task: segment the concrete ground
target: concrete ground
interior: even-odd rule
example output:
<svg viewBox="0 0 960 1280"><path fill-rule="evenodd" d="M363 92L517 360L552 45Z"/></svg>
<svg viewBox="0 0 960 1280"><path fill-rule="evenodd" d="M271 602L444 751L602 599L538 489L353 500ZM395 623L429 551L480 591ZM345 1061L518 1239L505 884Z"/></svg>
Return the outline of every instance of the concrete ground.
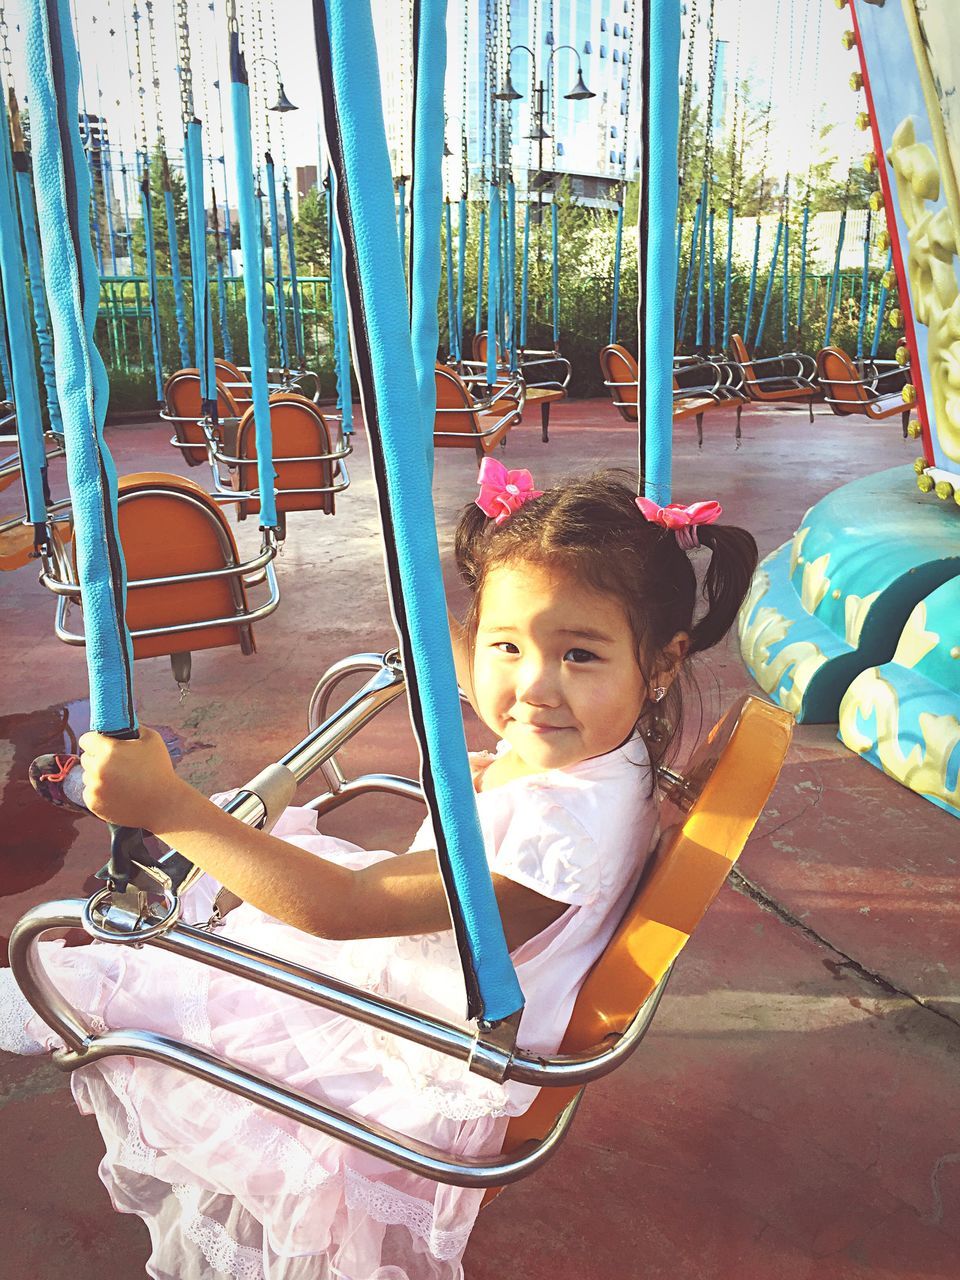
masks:
<svg viewBox="0 0 960 1280"><path fill-rule="evenodd" d="M956 893L957 827L951 818L845 751L829 725L799 728L780 782L731 882L685 951L650 1034L630 1063L590 1089L571 1137L546 1169L508 1191L482 1214L464 1261L468 1280L523 1276L536 1280L954 1280L960 1273L960 909ZM352 463L353 484L333 517L294 515L279 568L283 598L278 614L258 626L256 657L225 650L196 654L191 692L181 703L165 659L137 663L141 720L164 729L187 778L208 790L238 784L302 736L310 688L329 663L349 653L391 645L368 452L361 431ZM36 1280L128 1280L143 1273L147 1234L139 1221L115 1215L95 1174L101 1146L94 1122L76 1114L65 1081L46 1060L0 1058L0 1199L1 1275ZM24 779L30 758L86 727L83 653L58 644L52 633L53 603L27 567L0 582L4 666L0 700L0 934L33 902L80 893L104 858L104 830L92 819L76 820L35 800ZM894 427L786 410L745 413L743 446L735 452L731 418L708 416L699 453L692 424L681 424L675 444L675 492L684 500L718 497L729 520L751 527L764 554L789 537L809 504L851 478L912 459L915 450ZM600 401L557 406L548 446L533 423L511 434L504 460L546 482L597 464L635 467L636 434ZM330 816L328 830L379 847L403 847L420 813L373 800ZM402 707L395 707L348 748L355 768L412 772L416 757ZM121 470L184 470L159 424L119 427L108 434ZM446 450L436 458L436 505L448 543L456 511L476 493L473 454ZM700 671L707 724L750 683L733 642L710 655ZM256 545L250 521L239 530L242 547Z"/></svg>

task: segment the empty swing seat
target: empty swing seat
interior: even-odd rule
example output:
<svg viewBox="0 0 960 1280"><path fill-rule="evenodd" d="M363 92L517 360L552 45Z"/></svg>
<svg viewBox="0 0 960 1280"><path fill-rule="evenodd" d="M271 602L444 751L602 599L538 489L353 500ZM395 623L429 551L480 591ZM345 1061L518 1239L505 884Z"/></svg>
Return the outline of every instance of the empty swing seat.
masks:
<svg viewBox="0 0 960 1280"><path fill-rule="evenodd" d="M638 365L632 354L619 344L610 344L600 351L600 363L605 385L620 416L629 422L638 423ZM704 413L721 403L719 391L719 376L714 366L710 366L713 383L710 389L701 386L681 388L675 375L673 379L673 422L693 417L697 420L698 435L702 439L702 421Z"/></svg>
<svg viewBox="0 0 960 1280"><path fill-rule="evenodd" d="M467 384L453 369L443 365L436 365L436 414L434 426L434 442L436 447L459 448L473 448L479 460L493 450L498 443L503 443L510 428L521 421L524 398L524 389L519 379L495 387L491 395L481 400L474 400Z"/></svg>
<svg viewBox="0 0 960 1280"><path fill-rule="evenodd" d="M719 892L757 822L779 775L792 736L793 718L786 710L749 694L727 712L688 763L682 777L661 768L661 784L679 822L667 828L618 929L581 988L560 1051L562 1055L586 1055L632 1036L637 1044L653 1016L675 960ZM504 1155L530 1140L541 1141L578 1091L576 1086L542 1089L527 1112L510 1120L503 1146ZM497 1187L486 1192L485 1203L499 1192Z"/></svg>
<svg viewBox="0 0 960 1280"><path fill-rule="evenodd" d="M807 405L811 422L813 418L813 402L820 397L820 390L815 380L815 366L810 357L800 353L784 353L780 356L760 359L752 358L741 336L735 333L730 336L733 358L743 371L743 389L748 399L758 403L794 403ZM765 367L769 372L760 372Z"/></svg>
<svg viewBox="0 0 960 1280"><path fill-rule="evenodd" d="M241 414L252 405L252 387L249 375L249 368L239 366L222 357L216 357L214 363L217 380L224 385L231 394ZM270 369L267 376L272 379L268 384L268 391L292 391L306 396L308 382L313 382L314 400L319 394L319 380L316 374L306 369L294 371Z"/></svg>
<svg viewBox="0 0 960 1280"><path fill-rule="evenodd" d="M836 346L821 349L817 356L817 370L825 401L838 416L863 415L875 421L880 421L899 415L902 421L903 433L905 437L912 407L904 399L900 388L882 395L875 390L876 378L865 377L848 354ZM909 366L901 366L899 371L907 375Z"/></svg>
<svg viewBox="0 0 960 1280"><path fill-rule="evenodd" d="M507 367L503 352L498 353L498 368L497 385L501 386L519 376L523 384L525 405L538 406L540 410L542 440L548 441L550 409L552 404L566 399L572 371L570 362L557 352L543 351L519 351L517 373L512 373ZM472 360L467 367L479 371L473 376L485 379L488 339L486 332L474 335L472 343ZM548 372L557 373L560 377L548 377Z"/></svg>
<svg viewBox="0 0 960 1280"><path fill-rule="evenodd" d="M168 380L164 388L164 407L160 414L160 418L171 423L175 432L169 443L180 449L185 460L191 466L201 465L209 460L209 447L218 437L232 450L235 428L242 414L240 406L226 385L218 379L216 383L217 419L216 436L206 423L202 403L200 374L196 368L178 370Z"/></svg>
<svg viewBox="0 0 960 1280"><path fill-rule="evenodd" d="M313 401L293 392L278 392L269 400L277 511L281 514L292 511L319 510L332 515L335 510L335 495L349 486L349 479L344 460L351 450L341 437L333 448L330 425ZM219 459L234 464L237 491L255 493L258 484L255 412L251 405L245 413L238 427L236 457ZM260 512L259 498L253 496L238 501L238 519Z"/></svg>
<svg viewBox="0 0 960 1280"><path fill-rule="evenodd" d="M252 622L271 614L280 601L271 561L277 552L274 544L266 543L257 558L242 564L233 533L218 503L190 479L162 473L140 473L118 480L118 533L128 572L126 622L131 633L134 659L170 655L177 679L189 679L189 654L195 650L237 645L248 655L255 650ZM72 645L84 645L85 635L67 629L67 606L81 603L74 557L57 538L52 565L46 566L41 581L59 596L56 624L57 637ZM250 607L247 589L264 581L269 586L269 598L258 607Z"/></svg>

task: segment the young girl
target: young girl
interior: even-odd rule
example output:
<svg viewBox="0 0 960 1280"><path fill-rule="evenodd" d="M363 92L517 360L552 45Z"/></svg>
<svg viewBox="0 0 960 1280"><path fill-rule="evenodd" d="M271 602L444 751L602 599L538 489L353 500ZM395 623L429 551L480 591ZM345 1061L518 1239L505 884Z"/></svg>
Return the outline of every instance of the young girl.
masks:
<svg viewBox="0 0 960 1280"><path fill-rule="evenodd" d="M478 503L463 513L456 536L456 565L472 596L465 623L451 623L458 674L478 714L500 742L495 753L472 758L478 809L504 927L526 1000L518 1041L525 1049L551 1055L558 1049L580 985L615 929L639 879L658 824L654 765L663 755L681 718L678 678L688 658L720 641L736 615L756 564L756 547L749 533L715 524L717 503L660 510L611 473L569 481L539 495L528 476L485 460ZM80 1110L96 1113L108 1150L100 1171L117 1209L142 1216L153 1239L148 1274L165 1280L231 1277L240 1280L454 1280L483 1193L433 1184L170 1068L140 1059L113 1058L77 1071L71 1079ZM221 926L226 935L453 1021L464 1018L464 987L428 821L402 858L317 835L313 811L289 809L271 837L245 827L176 777L159 735L146 730L139 741L122 742L89 733L82 741L87 803L105 820L151 829L209 873L189 896L188 919L204 919L219 883L244 899ZM43 961L59 987L95 1028L136 1026L174 1035L410 1136L464 1155L499 1151L509 1116L523 1113L536 1091L471 1075L465 1065L372 1028L163 952L99 944L70 949L43 943ZM55 1046L55 1039L12 988L5 1003L8 1046L25 1053ZM701 611L689 552L709 548Z"/></svg>

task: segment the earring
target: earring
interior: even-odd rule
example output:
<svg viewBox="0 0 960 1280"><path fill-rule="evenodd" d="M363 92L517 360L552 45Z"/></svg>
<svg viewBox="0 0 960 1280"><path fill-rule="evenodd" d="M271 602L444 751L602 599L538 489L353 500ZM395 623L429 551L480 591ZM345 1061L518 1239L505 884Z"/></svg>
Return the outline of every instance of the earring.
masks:
<svg viewBox="0 0 960 1280"><path fill-rule="evenodd" d="M657 685L652 692L653 700L658 703L663 699L667 691L665 687Z"/></svg>

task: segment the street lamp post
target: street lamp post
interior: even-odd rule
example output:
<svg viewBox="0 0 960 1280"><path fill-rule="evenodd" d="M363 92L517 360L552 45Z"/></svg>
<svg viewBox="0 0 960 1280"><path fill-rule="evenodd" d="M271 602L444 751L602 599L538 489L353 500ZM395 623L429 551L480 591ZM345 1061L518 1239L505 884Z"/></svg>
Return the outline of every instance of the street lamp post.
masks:
<svg viewBox="0 0 960 1280"><path fill-rule="evenodd" d="M597 96L586 86L583 76L581 57L573 45L561 45L552 49L547 60L547 86L541 77L538 81L536 53L526 44L517 44L509 50L506 80L500 90L492 94L493 98L513 102L523 97L513 84L510 72L510 59L515 51L522 49L530 55L532 60L532 81L536 82L535 94L536 104L532 110L536 125L528 138L538 143L538 219L542 219L544 174L543 167L543 143L552 136L543 126L550 107L545 104L545 96L548 91L553 59L561 50L572 51L577 59L577 80L572 90L564 95L566 100L581 101Z"/></svg>

